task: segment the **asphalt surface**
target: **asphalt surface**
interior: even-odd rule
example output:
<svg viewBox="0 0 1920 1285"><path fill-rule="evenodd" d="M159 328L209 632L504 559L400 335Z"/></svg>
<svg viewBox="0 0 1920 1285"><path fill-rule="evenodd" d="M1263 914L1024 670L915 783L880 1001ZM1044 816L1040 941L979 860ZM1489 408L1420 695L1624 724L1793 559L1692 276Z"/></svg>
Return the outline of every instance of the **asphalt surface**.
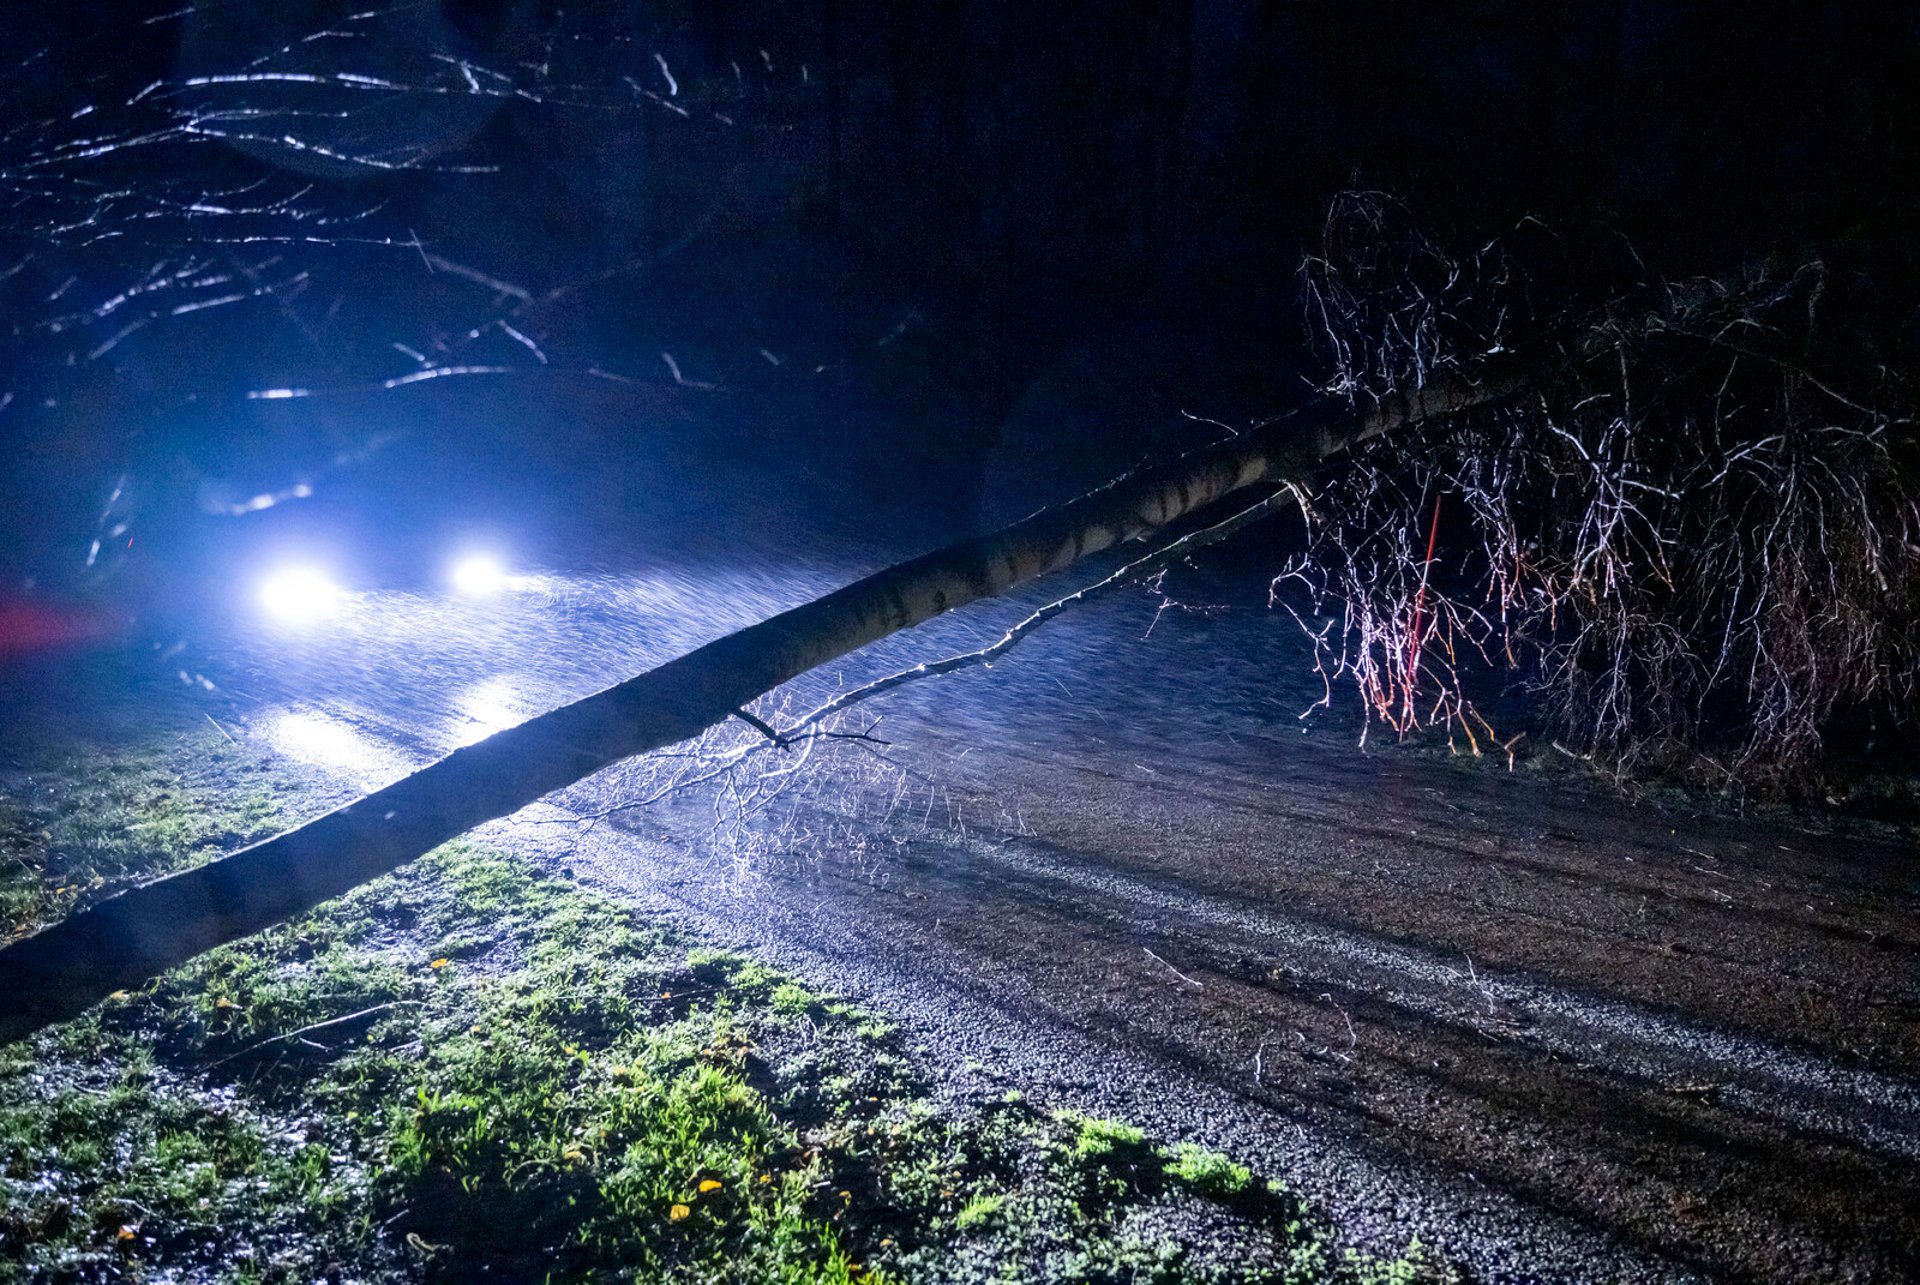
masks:
<svg viewBox="0 0 1920 1285"><path fill-rule="evenodd" d="M1364 1245L1396 1253L1416 1236L1495 1279L1911 1279L1920 1262L1920 863L1898 841L1620 796L1588 777L1355 744L1355 710L1297 719L1316 694L1292 620L1261 608L1256 580L1230 576L1194 588L1209 612L1168 609L1142 591L1066 615L999 664L910 687L862 708L864 739L824 743L803 766L769 752L743 772L632 810L686 760L618 767L493 830L501 841L889 1012L962 1084L996 1084L1217 1147L1298 1185ZM217 684L220 721L342 785L364 786L859 574L857 563L698 560L622 574L528 574L499 597L467 602L428 592L359 594L323 623L292 631L243 618L193 660ZM814 695L909 662L977 646L1048 593L928 625L808 682Z"/></svg>

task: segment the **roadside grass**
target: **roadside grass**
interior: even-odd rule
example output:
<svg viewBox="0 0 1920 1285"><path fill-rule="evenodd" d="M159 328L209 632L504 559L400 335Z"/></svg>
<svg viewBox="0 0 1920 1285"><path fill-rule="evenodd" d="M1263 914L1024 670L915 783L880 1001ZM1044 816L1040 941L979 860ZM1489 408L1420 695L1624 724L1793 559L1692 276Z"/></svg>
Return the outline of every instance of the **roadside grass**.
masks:
<svg viewBox="0 0 1920 1285"><path fill-rule="evenodd" d="M0 942L23 934L113 890L116 885L196 864L224 849L272 830L282 819L266 770L249 761L244 751L217 741L198 746L200 774L210 779L226 778L220 791L207 790L175 769L165 748L114 756L85 746L69 746L49 770L8 772L0 781L6 796L0 798Z"/></svg>
<svg viewBox="0 0 1920 1285"><path fill-rule="evenodd" d="M1417 1256L1386 1263L1347 1252L1284 1188L1192 1143L1162 1148L1133 1125L1044 1112L1018 1093L967 1102L915 1065L890 1023L745 957L708 948L509 854L457 842L302 919L208 954L87 1016L0 1051L0 1280L662 1280L825 1282L938 1280L1409 1280L1446 1274ZM0 811L0 841L31 850L8 883L7 929L26 928L127 877L180 867L277 822L271 795L251 793L255 764L227 764L238 802L184 786L160 758L75 758Z"/></svg>

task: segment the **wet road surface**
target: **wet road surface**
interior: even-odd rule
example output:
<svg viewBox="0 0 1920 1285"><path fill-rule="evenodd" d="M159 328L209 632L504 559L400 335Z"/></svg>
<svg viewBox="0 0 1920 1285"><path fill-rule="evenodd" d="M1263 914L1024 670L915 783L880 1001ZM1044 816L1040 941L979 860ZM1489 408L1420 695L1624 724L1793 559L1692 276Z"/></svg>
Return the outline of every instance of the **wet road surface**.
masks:
<svg viewBox="0 0 1920 1285"><path fill-rule="evenodd" d="M1370 1246L1398 1252L1412 1236L1508 1279L1905 1279L1920 1266L1920 864L1902 843L1620 798L1591 781L1354 745L1352 712L1301 725L1303 648L1291 620L1258 608L1256 583L1224 586L1233 609L1203 617L1134 594L1063 617L999 665L907 688L865 708L884 747L855 742L815 756L784 794L700 792L582 822L654 791L660 777L645 765L617 768L493 830L505 842L884 1008L958 1075L1205 1142L1293 1180ZM858 564L728 565L711 559L628 574L530 576L507 596L471 604L425 594L366 594L322 629L295 634L244 624L202 661L220 685L228 726L338 780L366 785L859 574ZM932 625L810 681L815 691L989 640L1020 604L999 604Z"/></svg>

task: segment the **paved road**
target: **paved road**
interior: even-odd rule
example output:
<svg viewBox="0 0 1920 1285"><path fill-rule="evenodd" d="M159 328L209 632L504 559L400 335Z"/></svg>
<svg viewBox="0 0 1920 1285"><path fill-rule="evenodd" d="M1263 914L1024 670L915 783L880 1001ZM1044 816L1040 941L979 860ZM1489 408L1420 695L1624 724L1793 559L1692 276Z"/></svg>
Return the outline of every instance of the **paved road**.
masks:
<svg viewBox="0 0 1920 1285"><path fill-rule="evenodd" d="M706 793L583 826L576 820L652 790L651 768L614 769L499 831L586 879L882 1005L964 1080L1001 1081L1217 1146L1292 1179L1341 1215L1362 1242L1397 1251L1413 1234L1509 1279L1908 1279L1920 1265L1920 862L1898 844L1630 803L1586 781L1353 745L1351 714L1299 728L1301 646L1291 622L1258 609L1256 583L1210 585L1234 609L1200 616L1132 596L1063 618L1010 661L905 690L874 707L885 748L849 742L823 752L776 797ZM322 628L294 635L244 624L198 662L219 682L231 725L318 769L364 785L859 573L852 561L731 566L710 558L623 574L531 576L506 597L467 605L424 594L367 594ZM816 689L987 638L1019 607L1005 604L943 622L816 680ZM745 801L751 818L716 824Z"/></svg>

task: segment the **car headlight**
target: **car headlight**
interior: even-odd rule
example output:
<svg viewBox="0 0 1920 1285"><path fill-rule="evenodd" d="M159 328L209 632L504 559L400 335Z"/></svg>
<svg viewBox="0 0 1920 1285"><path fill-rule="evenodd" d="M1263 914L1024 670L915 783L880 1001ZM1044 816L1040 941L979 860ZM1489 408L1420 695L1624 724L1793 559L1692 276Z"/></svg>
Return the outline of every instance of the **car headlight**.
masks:
<svg viewBox="0 0 1920 1285"><path fill-rule="evenodd" d="M264 578L258 587L257 600L267 615L279 623L294 626L308 625L330 616L339 606L346 593L323 569L312 565L294 565L281 568Z"/></svg>
<svg viewBox="0 0 1920 1285"><path fill-rule="evenodd" d="M456 592L469 597L485 597L495 595L508 587L510 578L507 569L499 558L489 553L476 552L467 554L453 563L449 571L449 581Z"/></svg>

